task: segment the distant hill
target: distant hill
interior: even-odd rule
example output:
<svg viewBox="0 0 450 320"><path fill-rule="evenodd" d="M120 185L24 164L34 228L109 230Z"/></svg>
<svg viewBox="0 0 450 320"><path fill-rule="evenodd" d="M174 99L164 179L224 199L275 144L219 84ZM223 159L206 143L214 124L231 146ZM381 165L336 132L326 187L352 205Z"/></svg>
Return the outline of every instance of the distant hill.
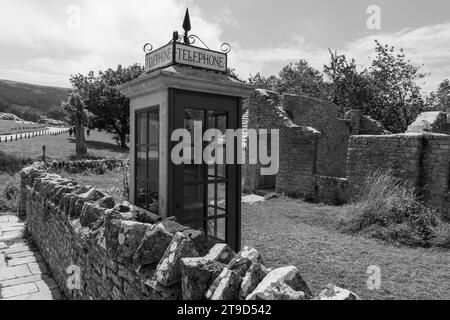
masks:
<svg viewBox="0 0 450 320"><path fill-rule="evenodd" d="M69 89L67 88L44 86L0 79L0 112L5 112L7 107L12 107L20 109L29 109L39 114L45 115L50 111L60 107L62 101L66 100Z"/></svg>

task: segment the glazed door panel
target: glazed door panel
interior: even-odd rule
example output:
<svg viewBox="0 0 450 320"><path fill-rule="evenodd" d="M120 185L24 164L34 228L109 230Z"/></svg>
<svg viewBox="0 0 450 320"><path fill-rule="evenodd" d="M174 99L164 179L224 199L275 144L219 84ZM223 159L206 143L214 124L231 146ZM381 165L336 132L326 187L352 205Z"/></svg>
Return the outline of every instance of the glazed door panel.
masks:
<svg viewBox="0 0 450 320"><path fill-rule="evenodd" d="M171 164L173 186L171 199L173 203L171 209L178 222L191 228L204 230L211 242L226 242L236 250L240 245L240 183L239 169L236 160L231 164L226 164L226 147L225 134L227 129L236 129L240 127L240 101L236 98L183 91L179 90L172 90L170 99L173 113L172 129L169 136L176 129L186 129L191 135L191 154L182 156L192 160L180 165ZM221 132L218 141L213 137L207 141L203 141L203 134L210 129L217 129ZM202 159L201 164L194 164L195 151L194 146L200 146L197 151L201 150ZM217 142L220 146L215 152L207 149L211 142ZM235 139L234 148L234 155L237 155L238 145L239 140ZM220 164L213 160L213 158L223 159ZM171 150L179 142L171 142ZM202 157L206 148L207 150L208 157ZM202 140L200 144L197 135L200 133ZM197 144L193 143L197 137Z"/></svg>

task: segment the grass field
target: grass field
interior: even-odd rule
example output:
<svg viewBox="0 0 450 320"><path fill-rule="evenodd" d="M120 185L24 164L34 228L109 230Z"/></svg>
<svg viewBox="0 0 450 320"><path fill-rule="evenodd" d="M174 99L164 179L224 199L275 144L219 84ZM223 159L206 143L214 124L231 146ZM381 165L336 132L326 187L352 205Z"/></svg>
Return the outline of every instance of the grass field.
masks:
<svg viewBox="0 0 450 320"><path fill-rule="evenodd" d="M394 246L360 236L345 235L336 230L335 224L342 208L306 203L300 200L281 198L254 205L242 204L242 235L243 245L254 245L262 254L268 267L278 267L288 265L296 265L315 294L330 283L352 290L365 299L450 299L450 251L441 249L426 249ZM367 284L368 277L367 270L369 266L378 266L381 270L381 290L369 290Z"/></svg>
<svg viewBox="0 0 450 320"><path fill-rule="evenodd" d="M17 122L6 120L0 120L0 135L17 134L28 132L31 132L45 130L48 129L44 126L36 124L23 124L19 122Z"/></svg>
<svg viewBox="0 0 450 320"><path fill-rule="evenodd" d="M36 137L31 139L21 140L10 143L4 143L0 144L0 158L2 153L7 156L15 157L18 159L28 159L39 162L42 158L42 147L46 145L46 157L47 161L60 160L71 160L75 159L75 139L69 137L68 133L57 136L48 136ZM88 155L93 158L124 158L128 157L128 149L124 149L116 144L111 135L95 131L91 131L91 137L86 137L88 149Z"/></svg>

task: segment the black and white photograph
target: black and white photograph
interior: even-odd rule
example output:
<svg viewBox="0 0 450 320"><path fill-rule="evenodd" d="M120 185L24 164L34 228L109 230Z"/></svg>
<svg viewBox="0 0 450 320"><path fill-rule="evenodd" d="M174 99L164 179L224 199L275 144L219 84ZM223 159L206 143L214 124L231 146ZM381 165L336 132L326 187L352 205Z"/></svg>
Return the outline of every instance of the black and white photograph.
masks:
<svg viewBox="0 0 450 320"><path fill-rule="evenodd" d="M321 300L353 301L352 306L375 300L450 300L450 1L443 0L0 0L0 311L10 301L90 301L136 301L176 319L283 318L281 313L311 304L320 309Z"/></svg>

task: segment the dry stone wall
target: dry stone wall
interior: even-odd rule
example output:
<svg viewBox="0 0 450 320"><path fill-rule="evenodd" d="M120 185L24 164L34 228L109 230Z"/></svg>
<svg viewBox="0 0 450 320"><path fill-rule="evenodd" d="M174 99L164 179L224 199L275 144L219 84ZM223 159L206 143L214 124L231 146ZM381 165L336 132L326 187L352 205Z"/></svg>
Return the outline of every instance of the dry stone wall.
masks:
<svg viewBox="0 0 450 320"><path fill-rule="evenodd" d="M96 189L80 186L75 182L47 172L45 166L38 163L21 171L21 200L25 205L22 209L26 216L28 228L59 286L68 299L108 299L165 300L174 299L199 300L203 299L224 300L313 299L314 295L296 267L292 266L270 270L264 264L263 259L256 249L247 246L237 254L225 244L209 244L202 231L189 229L169 219L163 221L157 216L142 212L128 203L116 204L113 198ZM320 300L354 300L359 298L350 291L329 285L314 298Z"/></svg>
<svg viewBox="0 0 450 320"><path fill-rule="evenodd" d="M97 173L101 173L107 171L111 171L118 168L124 168L129 166L129 159L103 159L101 160L90 160L68 161L57 161L42 163L42 164L48 172L66 171L70 173L80 173L88 171L92 171Z"/></svg>

